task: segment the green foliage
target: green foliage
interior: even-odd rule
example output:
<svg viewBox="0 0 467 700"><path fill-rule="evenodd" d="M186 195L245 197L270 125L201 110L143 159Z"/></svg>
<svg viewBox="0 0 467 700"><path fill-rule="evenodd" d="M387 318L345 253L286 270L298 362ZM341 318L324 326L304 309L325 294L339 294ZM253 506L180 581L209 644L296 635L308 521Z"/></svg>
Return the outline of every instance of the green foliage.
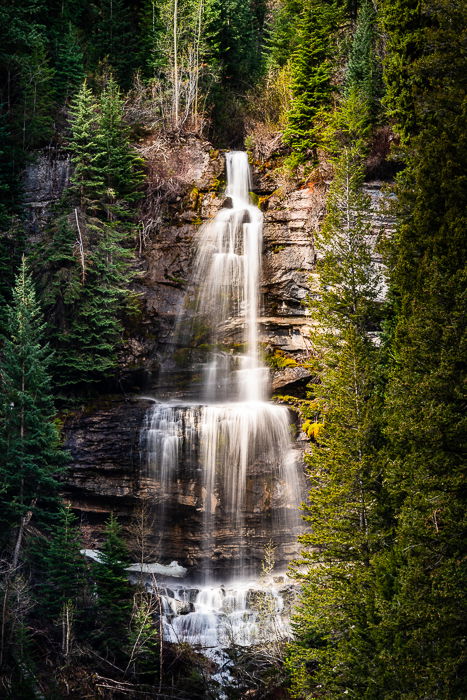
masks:
<svg viewBox="0 0 467 700"><path fill-rule="evenodd" d="M115 72L121 85L125 88L130 87L132 77L138 65L138 59L140 55L138 49L138 40L136 30L137 26L134 20L134 11L128 0L98 0L89 7L91 23L91 40L88 46L91 62L95 66L104 59Z"/></svg>
<svg viewBox="0 0 467 700"><path fill-rule="evenodd" d="M393 358L386 401L388 447L386 480L396 509L397 523L393 548L380 562L389 584L382 593L383 620L381 627L385 636L387 669L397 668L397 674L387 674L393 697L461 697L464 691L462 672L465 625L461 611L465 605L465 571L462 552L466 518L462 484L466 477L461 447L465 433L465 418L462 406L465 365L465 232L467 143L465 135L466 102L460 55L460 27L467 26L465 7L446 2L424 4L425 17L412 14L412 26L396 25L387 72L388 94L397 117L401 134L406 140L407 167L398 180L398 229L391 255L391 287L398 303L392 350ZM421 86L407 104L407 84L395 83L393 69L395 61L407 60L404 71L410 85ZM417 35L425 55L406 53Z"/></svg>
<svg viewBox="0 0 467 700"><path fill-rule="evenodd" d="M57 207L57 216L51 227L49 240L44 242L40 255L45 255L47 267L42 279L44 301L49 312L51 340L57 351L53 367L56 384L70 392L91 392L94 386L110 377L117 366L117 354L123 333L122 316L131 305L133 298L128 288L132 275L131 267L134 227L130 205L139 198L139 187L142 177L141 163L130 145L128 129L122 117L123 106L119 89L111 75L107 80L97 100L85 82L71 105L71 132L69 145L74 169L67 199ZM62 210L69 210L70 203L75 205L71 214L65 215Z"/></svg>
<svg viewBox="0 0 467 700"><path fill-rule="evenodd" d="M66 30L57 38L56 47L56 62L54 86L55 86L55 99L58 103L67 102L77 91L82 83L84 76L84 59L82 50L79 39L77 30L70 21Z"/></svg>
<svg viewBox="0 0 467 700"><path fill-rule="evenodd" d="M462 552L465 534L464 465L461 449L465 427L462 389L465 370L465 179L467 152L465 133L465 83L462 76L460 28L466 26L465 8L447 1L440 3L383 3L382 14L389 49L386 62L387 103L403 142L406 167L396 183L398 226L388 257L394 317L381 352L387 367L377 368L376 349L362 345L362 332L375 298L370 294L362 304L349 303L353 294L340 294L339 276L347 269L339 263L340 236L327 249L321 274L328 286L320 299L331 304L321 322L331 319L331 328L320 335L327 349L321 370L322 384L317 390L326 423L309 458L314 486L306 513L313 530L302 539L309 548L303 560L313 566L304 581L302 602L296 619L297 641L290 647L289 666L296 696L375 698L458 698L466 692L462 674L465 632L465 565ZM345 201L334 196L341 176L338 167L323 231L345 231ZM342 129L334 143L335 156L341 143L347 150L355 138ZM350 391L356 378L362 380L362 392ZM357 395L362 397L356 420ZM312 295L320 305L319 288ZM354 190L351 172L346 181ZM344 320L347 332L338 328Z"/></svg>
<svg viewBox="0 0 467 700"><path fill-rule="evenodd" d="M261 30L264 19L265 3L260 1L253 3L236 0L208 0L205 12L206 53L209 61L215 65L219 66L221 80L224 88L226 80L231 88L245 88L251 86L254 82L260 69Z"/></svg>
<svg viewBox="0 0 467 700"><path fill-rule="evenodd" d="M82 596L85 580L85 568L84 559L80 552L82 546L76 520L69 506L62 506L59 511L57 519L49 529L45 543L40 545L41 553L41 582L38 587L38 604L41 611L49 620L56 622L67 607L75 609Z"/></svg>
<svg viewBox="0 0 467 700"><path fill-rule="evenodd" d="M141 161L131 147L128 128L123 119L123 103L119 88L112 76L108 76L98 101L85 81L70 108L71 128L69 147L74 168L71 180L73 186L71 191L78 197L81 208L93 214L103 215L110 220L118 216L129 217L125 206L138 198L137 189L142 180Z"/></svg>
<svg viewBox="0 0 467 700"><path fill-rule="evenodd" d="M338 26L339 12L334 1L319 2L315 0L307 0L295 29L299 37L299 43L292 57L291 69L292 73L292 102L284 135L285 142L290 145L294 154L294 164L312 157L318 144L317 123L324 107L329 103L332 90L331 82L332 70L332 37Z"/></svg>
<svg viewBox="0 0 467 700"><path fill-rule="evenodd" d="M105 158L100 136L97 132L97 102L92 92L85 81L70 108L71 132L69 143L72 164L74 168L71 180L73 187L73 192L78 197L81 207L94 211L97 207L98 200L104 189L104 178L99 166Z"/></svg>
<svg viewBox="0 0 467 700"><path fill-rule="evenodd" d="M422 4L417 0L384 0L381 5L380 20L386 35L386 52L384 72L386 91L385 100L389 114L395 121L399 133L405 138L416 129L417 118L414 97L416 93L422 86L420 79L410 68L422 53L423 39L423 33Z"/></svg>
<svg viewBox="0 0 467 700"><path fill-rule="evenodd" d="M288 367L293 367L298 365L295 359L286 355L282 350L277 349L272 352L265 354L264 359L265 362L271 369L278 370Z"/></svg>
<svg viewBox="0 0 467 700"><path fill-rule="evenodd" d="M129 623L131 611L131 591L125 569L129 564L127 548L122 538L120 525L113 513L107 522L105 532L105 539L100 554L100 561L94 565L94 576L96 584L98 617L96 637L104 648L114 652L120 652L124 650L128 639Z"/></svg>
<svg viewBox="0 0 467 700"><path fill-rule="evenodd" d="M374 8L370 0L364 0L359 8L355 30L352 40L345 78L345 91L348 93L356 90L368 105L372 112L375 107L375 102L378 96L379 80L379 73L376 60L375 49L375 29L376 17Z"/></svg>
<svg viewBox="0 0 467 700"><path fill-rule="evenodd" d="M297 31L297 19L302 14L304 5L303 0L286 0L278 5L278 7L271 17L271 22L267 32L266 39L267 53L266 60L267 68L270 69L282 68L290 59L290 58L299 47L300 43L300 35Z"/></svg>
<svg viewBox="0 0 467 700"><path fill-rule="evenodd" d="M291 645L287 662L292 681L292 690L297 697L340 697L344 694L354 697L367 697L362 693L374 653L370 633L375 617L371 559L379 546L382 517L381 470L378 458L379 437L378 418L380 411L377 387L378 350L371 340L369 329L377 327L379 316L377 300L380 281L371 259L369 244L369 201L361 192L363 176L360 153L344 147L336 164L335 175L328 198L326 218L317 239L317 246L321 254L318 266L319 286L311 289L309 308L318 329L312 339L319 358L319 383L312 384L312 398L320 408L320 420L308 420L303 426L315 443L306 459L311 486L304 517L310 528L301 538L304 549L295 574L302 582L302 596L295 619L296 641Z"/></svg>
<svg viewBox="0 0 467 700"><path fill-rule="evenodd" d="M128 269L129 252L121 246L125 236L112 224L96 225L88 223L88 231L95 239L92 251L88 255L88 268L85 281L78 289L79 294L67 310L67 317L63 329L57 336L57 357L54 364L54 371L60 386L84 392L110 375L117 366L117 351L121 341L122 329L121 314L125 307L129 294L127 286L130 277Z"/></svg>
<svg viewBox="0 0 467 700"><path fill-rule="evenodd" d="M2 484L0 495L3 536L8 536L10 528L18 526L21 519L30 511L37 523L45 521L58 502L58 485L57 478L65 463L65 455L61 448L59 431L56 423L48 369L50 364L50 351L43 341L44 327L31 278L24 259L16 280L11 306L7 310L7 323L0 364L1 382L0 425L0 471Z"/></svg>

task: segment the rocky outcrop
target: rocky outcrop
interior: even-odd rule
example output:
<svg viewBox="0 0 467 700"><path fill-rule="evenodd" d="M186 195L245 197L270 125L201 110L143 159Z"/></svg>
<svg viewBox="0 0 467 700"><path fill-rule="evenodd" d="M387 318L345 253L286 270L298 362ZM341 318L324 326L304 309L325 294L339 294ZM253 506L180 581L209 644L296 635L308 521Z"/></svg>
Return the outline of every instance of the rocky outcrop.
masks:
<svg viewBox="0 0 467 700"><path fill-rule="evenodd" d="M232 518L219 509L211 546L200 540L203 522L203 488L200 482L198 464L184 462L183 471L165 494L161 511L161 488L157 474L148 469L140 433L150 403L146 400L114 397L103 402L88 406L68 418L65 425L72 466L65 487L67 496L81 515L91 545L101 537L102 525L110 510L116 511L123 519L130 517L137 503L144 499L155 505L155 514L163 512L164 524L155 522L153 541L154 551L163 551L167 561L175 559L191 568L207 557L214 572L221 572L224 567L239 559L240 550L247 551L249 561L260 562L275 522L275 539L279 546L279 563L285 563L295 545L293 532L277 530L278 514L284 507L280 495L285 489L259 461L250 472L246 488L247 513L240 532L232 524ZM142 304L142 323L132 333L130 328L122 358L122 365L129 370L147 372L146 393L153 395L157 370L167 347L191 274L195 240L199 227L226 204L223 194L224 156L199 140L191 139L180 145L151 182L160 184L152 188L143 216L148 223L141 251L141 273L137 286ZM262 193L261 205L264 213L263 312L261 319L261 340L268 354L278 351L298 361L306 354L309 320L302 302L306 295L307 278L314 265L313 234L322 212L321 196L311 189L282 191L276 186L274 191ZM284 393L307 382L309 372L295 364L273 372L273 387ZM163 182L167 190L161 192Z"/></svg>
<svg viewBox="0 0 467 700"><path fill-rule="evenodd" d="M128 338L121 363L129 368L144 367L155 374L166 351L191 275L195 239L198 229L222 207L229 205L222 193L224 185L224 155L198 139L192 138L178 146L161 166L155 180L167 183L165 196L156 186L150 194L145 213L151 224L147 227L142 255L142 275L137 287L144 307L139 336ZM310 325L303 302L307 294L308 278L314 264L313 234L324 212L324 189L283 187L275 180L258 173L252 186L260 191L259 204L264 211L263 292L263 312L261 320L261 342L273 349L279 349L301 358L307 351ZM159 151L149 145L145 149L145 155L155 158ZM162 195L166 198L161 208L159 203Z"/></svg>
<svg viewBox="0 0 467 700"><path fill-rule="evenodd" d="M194 136L161 153L159 142L150 140L143 146L149 170L149 192L142 213L144 227L140 243L139 275L135 288L139 293L142 307L141 320L135 328L128 328L120 363L134 394L135 378L139 372L140 394L147 394L150 399L115 397L90 405L68 417L64 426L73 463L65 485L66 494L86 525L90 546L99 539L103 523L109 511L115 511L124 518L130 518L136 504L146 499L160 510L161 490L157 475L148 469L140 432L155 392L155 382L161 361L168 349L176 318L190 280L195 240L200 226L228 203L223 195L224 155ZM270 373L272 390L278 393L303 397L311 371L301 363L309 354L312 325L304 303L316 260L313 240L325 211L326 182L317 182L299 188L291 183L281 185L277 173L256 172L254 187L264 216L263 247L263 306L260 321L260 337L266 357L279 358ZM163 549L167 562L174 559L187 566L194 566L207 556L217 572L239 556L239 542L248 547L250 560L260 562L271 530L261 525L258 508L270 514L270 526L274 521L274 513L282 507L278 495L281 489L271 481L268 471L257 464L248 479L246 495L247 512L241 532L234 531L228 517L217 518L213 548L200 543L203 515L203 496L198 465L185 463L183 471L164 498L163 534L155 523L153 542L155 549ZM392 224L381 203L384 199L380 183L367 185L374 204L373 228L375 240L381 225L387 230ZM290 552L290 532L275 532L285 561ZM48 202L46 189L35 201ZM296 447L299 460L304 444L297 440ZM55 169L64 175L63 163ZM166 389L174 396L173 384Z"/></svg>
<svg viewBox="0 0 467 700"><path fill-rule="evenodd" d="M29 237L33 241L39 237L50 217L52 205L58 201L68 184L71 170L70 158L67 153L57 148L51 147L38 152L34 160L26 167L23 177L23 206L27 215L26 220Z"/></svg>
<svg viewBox="0 0 467 700"><path fill-rule="evenodd" d="M134 506L135 501L141 494L140 480L141 474L141 454L139 436L146 412L152 402L144 399L124 399L120 397L108 397L98 402L86 405L81 409L67 415L64 422L66 438L66 445L71 457L71 469L64 486L65 495L82 514L86 514L87 521L101 523L102 518L99 514L106 516L112 509L122 514L128 514Z"/></svg>

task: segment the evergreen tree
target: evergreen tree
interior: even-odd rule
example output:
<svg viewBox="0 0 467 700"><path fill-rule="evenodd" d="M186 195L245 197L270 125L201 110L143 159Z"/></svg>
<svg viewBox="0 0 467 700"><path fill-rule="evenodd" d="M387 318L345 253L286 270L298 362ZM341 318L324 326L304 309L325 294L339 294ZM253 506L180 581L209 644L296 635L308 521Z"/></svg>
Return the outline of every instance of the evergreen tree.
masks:
<svg viewBox="0 0 467 700"><path fill-rule="evenodd" d="M67 614L73 614L82 595L85 582L85 566L83 557L79 551L82 547L79 531L76 524L76 519L69 506L62 506L59 511L57 519L48 530L46 544L41 547L41 565L38 601L40 610L48 619L55 621Z"/></svg>
<svg viewBox="0 0 467 700"><path fill-rule="evenodd" d="M50 63L46 42L39 36L33 43L31 50L28 54L17 57L18 85L20 93L12 111L12 117L17 128L16 139L22 149L26 150L43 145L48 141L52 133L53 125L52 113L54 104L53 99L53 90L54 70Z"/></svg>
<svg viewBox="0 0 467 700"><path fill-rule="evenodd" d="M292 102L284 135L285 142L291 146L294 156L290 161L291 165L314 156L318 141L317 130L317 121L324 107L329 101L332 90L331 84L332 68L331 48L333 32L338 28L339 12L333 0L322 2L315 0L308 0L296 28L300 38L298 46L292 57Z"/></svg>
<svg viewBox="0 0 467 700"><path fill-rule="evenodd" d="M397 116L399 132L405 141L406 168L398 180L398 230L392 248L390 280L396 311L392 353L393 360L386 400L388 447L386 481L394 503L396 522L394 545L379 563L387 584L382 588L380 605L383 615L380 631L385 647L386 682L393 698L430 697L445 699L463 696L465 689L463 677L465 626L465 563L463 556L466 517L464 496L465 470L462 449L465 426L463 385L465 381L465 234L467 142L465 135L466 102L465 75L461 53L461 28L467 25L466 7L447 2L427 2L399 20L397 27L391 26L386 74L390 107ZM395 80L394 65L404 61L404 83ZM406 53L414 44L414 36L418 38L418 54ZM385 6L386 18L396 19L391 7ZM417 90L408 95L407 86L418 86Z"/></svg>
<svg viewBox="0 0 467 700"><path fill-rule="evenodd" d="M302 580L302 598L295 617L296 641L291 645L288 660L294 694L298 697L375 697L364 692L375 652L371 631L376 619L372 558L379 547L384 513L378 450L379 445L378 350L372 341L370 332L378 327L379 313L377 300L380 282L371 258L369 218L369 201L361 192L363 173L360 156L355 150L344 148L337 163L327 205L327 216L316 243L321 254L318 268L320 277L319 288L311 289L310 310L318 328L312 340L318 356L320 384L312 384L316 416L325 425L314 435L315 443L306 459L311 483L304 518L310 527L300 540L305 547L295 575ZM304 564L308 572L302 574Z"/></svg>
<svg viewBox="0 0 467 700"><path fill-rule="evenodd" d="M128 639L131 610L131 590L125 568L129 565L127 548L122 538L121 527L113 513L107 522L105 532L105 538L100 555L100 561L94 565L94 576L96 583L98 614L98 627L96 636L105 648L116 653L124 651L125 643Z"/></svg>
<svg viewBox="0 0 467 700"><path fill-rule="evenodd" d="M265 8L264 2L249 3L238 0L208 0L205 12L205 19L206 51L208 60L219 67L221 80L225 89L227 80L230 88L249 88L257 77L261 66L261 31L264 20Z"/></svg>
<svg viewBox="0 0 467 700"><path fill-rule="evenodd" d="M113 77L109 76L100 96L99 105L99 115L97 123L97 139L101 146L100 156L95 160L100 172L104 177L105 188L104 194L108 200L119 199L118 214L121 218L127 216L125 209L129 203L136 201L140 196L139 187L143 179L142 166L142 160L138 158L130 143L129 129L123 118L123 102L119 88Z"/></svg>
<svg viewBox="0 0 467 700"><path fill-rule="evenodd" d="M130 146L128 130L123 120L123 105L118 86L110 75L99 98L95 98L85 82L71 105L71 133L69 142L74 169L71 179L70 200L76 204L70 216L59 212L51 228L51 246L45 244L48 269L44 278L44 299L51 316L51 338L55 348L54 377L57 385L75 393L87 393L98 383L110 378L117 366L117 354L123 332L122 317L134 301L128 286L133 275L131 267L134 226L130 206L140 196L138 191L142 177L141 162ZM59 209L68 208L68 202L63 202Z"/></svg>
<svg viewBox="0 0 467 700"><path fill-rule="evenodd" d="M303 11L303 0L284 0L273 14L270 21L270 25L267 30L266 39L267 54L266 59L267 67L273 69L282 67L288 62L299 46L300 40L300 35L297 31L297 21Z"/></svg>
<svg viewBox="0 0 467 700"><path fill-rule="evenodd" d="M23 258L13 293L12 305L7 309L7 333L4 339L0 367L1 394L0 415L0 472L2 483L0 494L0 517L3 529L2 536L7 539L13 527L18 529L18 537L22 536L22 527L26 519L33 517L37 524L46 521L52 511L56 509L58 500L58 485L57 478L65 463L65 455L61 448L59 431L56 423L49 376L50 353L48 347L43 343L44 327L31 278Z"/></svg>
<svg viewBox="0 0 467 700"><path fill-rule="evenodd" d="M143 76L149 78L153 78L159 74L161 69L165 63L165 59L162 49L163 43L164 25L161 16L161 4L155 0L144 0L140 14L138 36L139 34L139 48L140 58L139 62Z"/></svg>
<svg viewBox="0 0 467 700"><path fill-rule="evenodd" d="M82 84L84 76L84 61L83 54L78 37L76 28L69 21L67 28L56 41L55 76L55 99L59 104L65 102L75 94Z"/></svg>
<svg viewBox="0 0 467 700"><path fill-rule="evenodd" d="M92 39L89 48L93 63L96 67L102 59L107 59L108 64L115 72L121 85L126 89L130 87L133 74L138 66L139 50L138 52L137 17L133 18L134 10L126 0L98 0L91 5L92 17L91 33Z"/></svg>
<svg viewBox="0 0 467 700"><path fill-rule="evenodd" d="M364 0L359 9L354 33L350 50L345 79L345 94L357 93L367 103L370 114L375 112L380 78L376 62L375 47L375 31L376 15L372 4L368 0Z"/></svg>
<svg viewBox="0 0 467 700"><path fill-rule="evenodd" d="M420 78L410 69L414 62L419 58L423 51L423 26L427 19L423 17L422 8L423 4L416 0L385 0L381 3L380 14L380 20L386 35L386 51L384 71L384 77L386 90L385 101L389 116L393 118L403 139L417 128L417 116L415 108L415 95L422 86Z"/></svg>
<svg viewBox="0 0 467 700"><path fill-rule="evenodd" d="M69 144L74 171L71 178L72 190L79 198L80 207L92 214L100 215L105 214L105 219L116 218L109 215L113 204L119 201L118 214L119 218L128 217L127 205L138 198L138 187L142 180L142 163L130 145L129 130L123 119L123 103L118 86L112 76L109 76L97 101L85 81L71 106L71 133Z"/></svg>
<svg viewBox="0 0 467 700"><path fill-rule="evenodd" d="M121 246L125 236L112 223L95 225L88 223L89 234L97 239L87 257L87 269L85 283L78 288L79 294L68 309L66 324L57 337L58 348L54 369L59 385L82 393L90 390L95 385L110 377L117 366L117 351L120 345L123 330L121 316L130 298L127 285L131 277L128 268L128 263L131 253Z"/></svg>
<svg viewBox="0 0 467 700"><path fill-rule="evenodd" d="M97 102L92 92L85 81L70 107L71 132L69 142L73 172L71 177L72 193L78 197L80 207L91 212L97 210L99 199L104 189L105 182L100 167L102 161L105 157L100 140L97 135Z"/></svg>

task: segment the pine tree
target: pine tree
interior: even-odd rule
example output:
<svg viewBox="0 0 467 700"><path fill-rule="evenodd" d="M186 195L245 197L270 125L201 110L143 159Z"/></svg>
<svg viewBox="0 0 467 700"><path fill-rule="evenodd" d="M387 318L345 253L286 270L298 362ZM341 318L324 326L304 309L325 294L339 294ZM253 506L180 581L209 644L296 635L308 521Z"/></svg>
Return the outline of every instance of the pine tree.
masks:
<svg viewBox="0 0 467 700"><path fill-rule="evenodd" d="M125 568L129 565L127 548L122 538L121 527L117 519L112 514L106 524L105 533L105 538L100 555L100 561L94 565L94 576L96 583L98 614L98 627L96 635L102 645L109 650L118 653L124 650L125 642L128 638L131 609L131 590Z"/></svg>
<svg viewBox="0 0 467 700"><path fill-rule="evenodd" d="M71 133L69 141L69 147L71 154L71 160L74 167L71 179L73 193L78 197L81 208L92 212L97 209L99 199L103 192L105 183L100 164L105 156L97 134L97 102L92 92L85 81L70 107L71 127Z"/></svg>
<svg viewBox="0 0 467 700"><path fill-rule="evenodd" d="M284 141L291 146L294 156L291 161L291 165L314 156L318 141L316 123L323 108L329 101L332 90L331 84L332 68L331 52L333 32L337 29L339 18L339 10L333 1L320 2L309 0L305 5L296 30L299 34L299 44L292 58L292 103L288 118L287 126L284 132Z"/></svg>
<svg viewBox="0 0 467 700"><path fill-rule="evenodd" d="M462 449L465 433L464 399L465 365L465 284L466 276L465 175L467 163L465 72L461 55L461 28L467 25L466 7L449 2L427 2L390 27L389 44L391 48L386 68L390 106L397 116L399 132L405 141L406 170L398 177L398 229L392 248L390 281L396 313L391 353L393 358L386 399L386 417L388 438L386 480L394 504L396 523L394 543L379 564L386 582L381 591L380 607L383 612L380 633L384 640L386 679L392 698L433 697L447 700L465 694L462 669L464 661L466 571L463 556L466 517L464 492L465 461ZM394 71L395 64L404 63L405 82L401 84ZM386 20L396 21L391 7L385 6ZM417 86L408 98L408 86ZM413 54L415 36L417 52Z"/></svg>
<svg viewBox="0 0 467 700"><path fill-rule="evenodd" d="M57 519L48 530L45 546L42 542L40 582L38 589L38 603L41 611L49 620L56 621L66 613L76 609L78 601L82 595L85 582L85 566L83 557L80 552L82 547L79 531L76 524L76 519L69 506L62 506L59 511Z"/></svg>
<svg viewBox="0 0 467 700"><path fill-rule="evenodd" d="M306 460L311 483L304 518L310 527L300 540L305 547L302 558L298 561L297 576L302 582L302 598L295 617L296 640L290 647L288 665L292 678L292 688L297 697L374 697L363 693L375 651L370 632L376 618L373 583L372 557L378 549L383 515L380 466L378 461L379 433L377 417L380 410L378 396L378 350L371 338L371 331L378 327L379 313L377 300L380 282L371 258L369 218L369 200L360 192L363 177L361 158L355 150L344 148L337 163L327 205L327 215L316 244L321 255L318 267L320 277L319 288L311 289L310 310L318 328L312 340L318 357L320 383L312 385L316 413L315 421L324 423Z"/></svg>
<svg viewBox="0 0 467 700"><path fill-rule="evenodd" d="M21 541L24 523L32 518L37 525L46 521L57 507L58 499L58 476L63 469L66 458L61 448L59 431L56 423L48 369L50 364L50 351L43 341L44 327L30 274L23 258L13 293L12 305L7 309L7 333L4 339L0 366L1 388L0 421L0 472L2 483L0 494L0 517L3 529L2 536L7 539L13 529L17 530L17 544Z"/></svg>

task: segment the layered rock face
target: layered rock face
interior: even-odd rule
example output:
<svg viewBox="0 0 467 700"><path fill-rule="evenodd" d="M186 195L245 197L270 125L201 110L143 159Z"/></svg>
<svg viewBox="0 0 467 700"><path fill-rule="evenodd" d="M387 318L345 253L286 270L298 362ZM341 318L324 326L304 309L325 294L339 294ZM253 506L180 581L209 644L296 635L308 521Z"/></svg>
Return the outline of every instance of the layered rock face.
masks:
<svg viewBox="0 0 467 700"><path fill-rule="evenodd" d="M249 466L244 498L244 518L237 524L226 509L217 507L212 542L207 544L202 534L206 527L206 487L201 477L197 454L187 452L169 483L162 483L158 469L148 464L147 434L143 425L151 418L147 399L133 397L127 400L114 397L102 406L88 407L67 422L68 445L73 457L71 476L67 480L66 491L75 508L79 510L92 538L99 538L102 522L110 509L129 518L139 500L146 498L154 507L154 533L152 539L156 556L162 553L165 561L176 559L185 566L196 567L209 558L214 575L221 575L224 569L232 570L232 563L245 558L257 566L263 557L266 545L272 538L277 546L277 565L286 565L295 547L295 534L287 524L284 496L287 487L279 473L271 477L271 465L259 454ZM134 337L128 338L121 363L130 370L145 368L148 379L142 395L161 398L161 392L175 399L178 392L172 375L166 374L162 387L157 385L157 371L162 361L170 363L170 344L176 320L192 270L195 243L200 225L211 218L226 202L222 191L224 183L224 155L208 149L207 145L197 142L186 144L186 152L178 152L178 179L156 225L147 231L141 263L145 273L138 287L144 303L143 324ZM274 189L267 189L258 181L264 220L263 268L259 325L259 339L266 358L278 351L293 365L271 371L272 386L284 393L306 382L309 372L297 364L306 354L310 324L302 302L306 294L307 277L313 266L312 228L317 225L321 211L318 196L310 190L284 191L274 184ZM300 441L294 446L296 463L301 464L302 452ZM189 173L181 171L182 162L190 162Z"/></svg>
<svg viewBox="0 0 467 700"><path fill-rule="evenodd" d="M176 559L184 565L195 566L207 555L219 570L239 556L239 541L251 560L261 561L266 543L273 538L280 546L280 557L287 560L290 533L279 531L275 517L281 508L280 485L269 478L260 459L252 467L246 483L246 511L241 533L234 531L222 513L216 522L215 545L207 551L200 538L203 521L203 486L196 460L185 459L163 499L164 523L159 522L161 485L158 475L148 467L144 430L154 398L162 392L176 399L178 388L169 377L164 387L157 386L160 367L170 353L174 326L192 274L195 246L200 226L216 214L225 203L225 156L201 140L194 137L161 147L155 138L144 144L143 153L148 163L149 192L142 209L143 228L139 245L139 275L134 287L141 295L142 314L140 323L128 329L121 357L121 383L126 395L110 396L84 406L65 420L67 446L73 459L64 492L80 515L91 546L101 538L102 524L111 510L129 521L143 499L152 504L155 518L153 541L156 556L162 550L166 560ZM312 239L325 212L326 182L313 183L301 189L284 183L271 168L253 168L253 188L264 216L259 340L264 360L269 364L271 389L278 394L304 396L310 371L301 365L310 350L311 323L303 303L316 258ZM44 153L25 175L25 199L32 236L37 234L49 215L50 205L61 193L69 177L69 164L65 155ZM374 230L392 225L383 209L380 183L368 183L368 191L374 202ZM300 463L306 442L297 425L294 449ZM270 514L265 520L258 516L266 511Z"/></svg>

